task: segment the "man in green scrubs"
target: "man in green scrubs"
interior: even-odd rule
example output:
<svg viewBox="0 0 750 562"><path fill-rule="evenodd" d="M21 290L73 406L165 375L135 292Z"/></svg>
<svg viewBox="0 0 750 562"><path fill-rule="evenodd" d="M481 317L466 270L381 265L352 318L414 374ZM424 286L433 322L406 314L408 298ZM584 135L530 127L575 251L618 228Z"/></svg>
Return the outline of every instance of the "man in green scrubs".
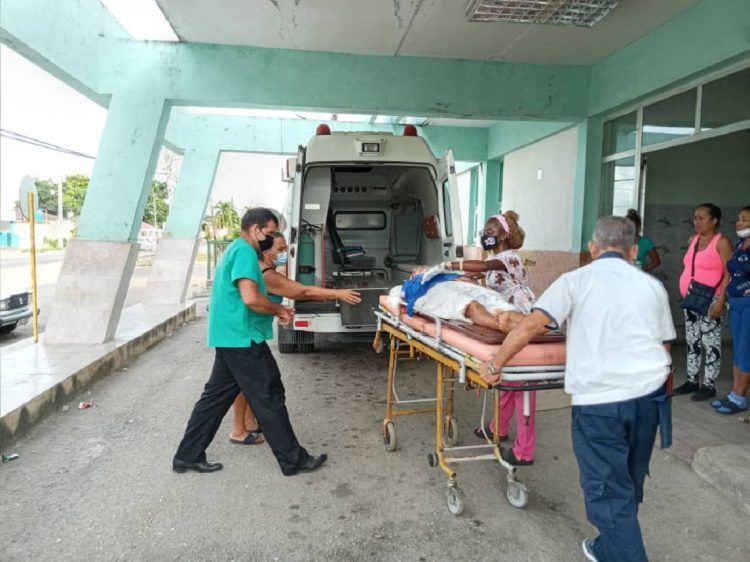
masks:
<svg viewBox="0 0 750 562"><path fill-rule="evenodd" d="M326 461L327 455L312 456L298 443L291 425L285 403L285 392L277 364L266 342L273 337L272 324L275 315L283 325L292 321L294 310L269 301L258 261L259 250L272 240L271 234L278 228L278 220L271 210L256 207L246 212L242 219L240 237L227 248L217 268L210 301L208 329L208 345L215 348L215 360L212 372L200 398L194 407L183 438L173 459L173 470L180 473L190 470L198 472L214 472L223 469L221 464L207 462L205 451L213 439L225 415L238 393L242 391L251 406L284 476L317 469Z"/></svg>

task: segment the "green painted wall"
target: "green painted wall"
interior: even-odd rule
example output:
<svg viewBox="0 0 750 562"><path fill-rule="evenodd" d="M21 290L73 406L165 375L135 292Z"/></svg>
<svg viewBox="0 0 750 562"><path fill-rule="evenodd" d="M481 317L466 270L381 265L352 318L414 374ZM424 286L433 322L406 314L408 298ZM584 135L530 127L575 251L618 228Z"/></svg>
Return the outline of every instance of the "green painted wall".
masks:
<svg viewBox="0 0 750 562"><path fill-rule="evenodd" d="M589 71L587 67L567 65L552 66L413 57L387 57L211 45L190 43L178 44L116 40L103 40L101 46L100 85L106 91L116 91L126 75L132 72L133 61L161 87L169 98L193 105L228 105L245 104L262 107L350 112L466 118L571 118L585 116Z"/></svg>
<svg viewBox="0 0 750 562"><path fill-rule="evenodd" d="M571 126L571 122L543 121L503 121L492 126L489 130L487 142L487 158L499 158L508 153L543 139Z"/></svg>
<svg viewBox="0 0 750 562"><path fill-rule="evenodd" d="M704 0L641 38L594 65L591 70L591 80L588 107L588 115L595 115L624 104L630 104L643 97L700 73L714 66L739 58L748 58L750 54L750 0Z"/></svg>
<svg viewBox="0 0 750 562"><path fill-rule="evenodd" d="M324 121L293 120L189 113L175 108L165 136L171 144L182 147L205 148L211 147L217 150L223 150L283 154L296 154L298 145L305 145L314 136L316 127ZM487 128L426 126L418 128L418 132L428 143L434 153L439 157L449 148L453 148L455 159L465 161L476 161L484 159L487 151ZM384 131L402 135L403 126L333 121L327 122L332 131Z"/></svg>

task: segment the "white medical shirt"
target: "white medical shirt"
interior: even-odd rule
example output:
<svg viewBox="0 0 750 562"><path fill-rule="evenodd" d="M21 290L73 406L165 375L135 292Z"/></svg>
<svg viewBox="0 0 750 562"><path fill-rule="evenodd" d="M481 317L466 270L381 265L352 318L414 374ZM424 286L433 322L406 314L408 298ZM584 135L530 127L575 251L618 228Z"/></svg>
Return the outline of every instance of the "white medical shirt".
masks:
<svg viewBox="0 0 750 562"><path fill-rule="evenodd" d="M662 343L675 339L676 335L665 289L658 280L618 257L600 257L591 264L563 275L550 286L538 300L534 309L546 313L552 321L551 326L555 328L567 321L566 366L565 391L571 394L573 405L589 405L627 400L646 395L656 390L666 381L671 360Z"/></svg>

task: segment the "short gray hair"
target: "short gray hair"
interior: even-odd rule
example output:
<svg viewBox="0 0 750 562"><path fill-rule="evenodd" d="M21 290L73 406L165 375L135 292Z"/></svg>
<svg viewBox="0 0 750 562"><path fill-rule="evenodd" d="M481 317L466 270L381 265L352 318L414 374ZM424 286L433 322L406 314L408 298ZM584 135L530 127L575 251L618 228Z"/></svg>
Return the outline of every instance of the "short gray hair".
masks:
<svg viewBox="0 0 750 562"><path fill-rule="evenodd" d="M603 249L612 248L622 250L626 255L635 243L635 226L632 221L624 217L616 216L605 216L598 219L595 226L593 234L593 241L599 248Z"/></svg>

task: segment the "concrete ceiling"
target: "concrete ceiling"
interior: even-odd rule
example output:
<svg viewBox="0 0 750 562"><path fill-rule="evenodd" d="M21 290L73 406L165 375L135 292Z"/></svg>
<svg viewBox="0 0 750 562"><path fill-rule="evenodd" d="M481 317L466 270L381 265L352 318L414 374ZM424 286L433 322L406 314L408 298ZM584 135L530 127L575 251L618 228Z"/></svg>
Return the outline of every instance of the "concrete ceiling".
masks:
<svg viewBox="0 0 750 562"><path fill-rule="evenodd" d="M210 0L155 0L182 41L359 54L418 56L546 64L592 64L618 50L692 6L701 0L621 0L613 11L592 28L568 27L541 24L469 23L464 14L467 2L463 0Z"/></svg>

